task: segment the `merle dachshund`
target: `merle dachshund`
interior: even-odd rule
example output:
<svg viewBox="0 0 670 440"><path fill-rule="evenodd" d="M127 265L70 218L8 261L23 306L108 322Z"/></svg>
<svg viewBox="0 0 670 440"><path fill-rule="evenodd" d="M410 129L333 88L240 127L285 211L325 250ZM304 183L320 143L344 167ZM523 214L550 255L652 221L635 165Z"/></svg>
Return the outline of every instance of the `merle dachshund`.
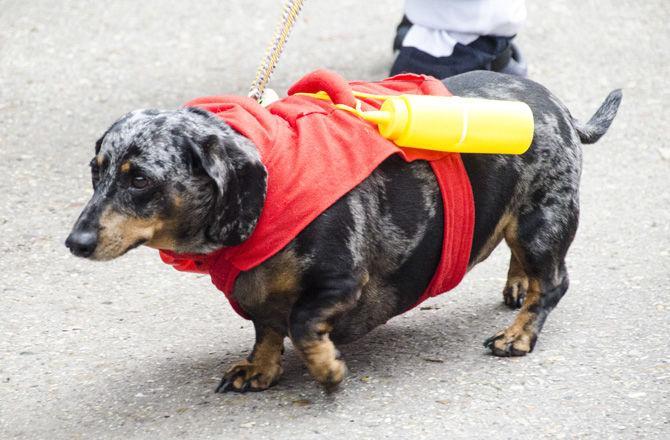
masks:
<svg viewBox="0 0 670 440"><path fill-rule="evenodd" d="M281 360L284 338L289 336L314 378L329 389L341 382L347 370L334 345L357 339L413 304L429 284L441 252L443 207L437 183L429 165L423 161L408 163L392 155L365 180L316 219L277 255L237 278L233 295L255 325L256 341L250 356L227 370L218 391L264 390L276 383L282 373ZM95 145L95 156L91 163L94 193L65 242L73 254L93 260L111 260L140 245L186 253L206 253L244 241L253 230L264 204L266 173L254 144L212 114L202 109L186 108L174 110L137 110L126 115L113 124ZM520 156L467 154L461 155L474 193L475 221L469 268L484 260L504 238L511 251L507 281L502 291L505 305L520 309L513 323L484 342L496 356L522 356L532 351L545 320L569 287L565 258L578 226L582 144L593 144L608 130L622 98L620 90L612 92L587 124L576 121L563 104L544 87L526 79L488 72L471 72L443 81L454 95L526 102L533 111L535 124L534 140L529 150Z"/></svg>

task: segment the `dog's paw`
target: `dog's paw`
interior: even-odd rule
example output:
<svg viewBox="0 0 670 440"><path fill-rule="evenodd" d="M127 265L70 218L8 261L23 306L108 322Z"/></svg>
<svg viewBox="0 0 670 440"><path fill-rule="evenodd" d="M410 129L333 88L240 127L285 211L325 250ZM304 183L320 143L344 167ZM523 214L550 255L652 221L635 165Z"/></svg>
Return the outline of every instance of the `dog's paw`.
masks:
<svg viewBox="0 0 670 440"><path fill-rule="evenodd" d="M512 277L507 280L504 290L503 288L503 300L506 305L511 308L514 309L520 308L526 296L529 285L529 281L527 277Z"/></svg>
<svg viewBox="0 0 670 440"><path fill-rule="evenodd" d="M345 362L340 359L340 354L327 335L319 340L294 343L300 351L307 367L311 375L329 392L334 391L342 381L346 375L347 369Z"/></svg>
<svg viewBox="0 0 670 440"><path fill-rule="evenodd" d="M267 389L277 383L283 371L281 365L277 364L268 364L260 365L247 360L243 360L232 366L224 375L215 392L220 393L232 391L243 393L247 391L262 391Z"/></svg>
<svg viewBox="0 0 670 440"><path fill-rule="evenodd" d="M315 379L324 387L327 392L331 392L336 390L347 374L347 368L345 362L338 359L315 365L310 365L309 368L310 372Z"/></svg>
<svg viewBox="0 0 670 440"><path fill-rule="evenodd" d="M484 346L490 349L494 355L503 357L516 356L523 356L532 351L538 336L535 333L525 329L517 330L511 327L489 338L484 342Z"/></svg>

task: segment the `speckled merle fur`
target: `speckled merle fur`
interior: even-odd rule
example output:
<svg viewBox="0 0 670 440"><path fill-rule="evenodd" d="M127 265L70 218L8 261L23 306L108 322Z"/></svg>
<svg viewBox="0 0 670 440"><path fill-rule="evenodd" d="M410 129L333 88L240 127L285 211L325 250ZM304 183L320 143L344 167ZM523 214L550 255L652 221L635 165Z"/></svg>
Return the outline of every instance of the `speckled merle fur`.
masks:
<svg viewBox="0 0 670 440"><path fill-rule="evenodd" d="M328 388L340 382L346 370L333 344L355 340L410 307L425 290L437 266L441 248L443 208L436 180L426 162L406 163L397 157L388 158L363 182L316 219L282 251L258 267L240 275L234 290L234 296L253 320L258 338L250 356L227 372L218 391L262 390L275 383L281 373L280 360L284 336L289 336L314 377ZM474 72L444 80L454 95L525 101L532 108L535 121L535 136L530 150L522 156L484 155L462 155L473 188L476 216L470 268L484 259L503 238L512 250L508 281L502 295L509 306L522 309L512 325L487 340L486 345L498 356L522 355L531 352L546 317L568 288L568 279L564 259L578 226L581 143L595 143L609 127L622 97L619 91L612 92L588 124L578 123L558 100L543 87L532 81L488 72ZM96 228L103 204L130 217L158 218L162 224L169 224L170 248L179 252L206 252L243 241L253 230L264 202L266 174L252 143L204 110L183 109L171 111L144 110L130 113L115 123L99 142L96 151L101 176L94 195L74 228ZM129 192L118 167L130 161L132 174L138 172L151 177L150 189ZM159 246L147 239L147 244L165 248L164 236Z"/></svg>

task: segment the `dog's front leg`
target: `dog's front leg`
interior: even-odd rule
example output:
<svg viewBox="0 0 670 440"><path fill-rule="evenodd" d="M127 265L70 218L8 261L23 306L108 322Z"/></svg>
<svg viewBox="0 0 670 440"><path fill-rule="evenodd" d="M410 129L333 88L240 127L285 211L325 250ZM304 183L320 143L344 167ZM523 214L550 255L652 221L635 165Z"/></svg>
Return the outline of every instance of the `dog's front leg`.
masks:
<svg viewBox="0 0 670 440"><path fill-rule="evenodd" d="M346 365L339 357L339 353L329 336L337 318L353 307L360 296L361 289L364 282L361 277L357 277L350 274L337 275L333 274L322 274L312 281L295 304L291 312L289 322L289 335L294 345L300 354L312 376L329 391L333 390L343 379L346 373Z"/></svg>
<svg viewBox="0 0 670 440"><path fill-rule="evenodd" d="M215 392L222 392L233 391L237 392L254 391L262 391L276 384L283 371L281 364L281 358L283 351L283 345L284 335L254 321L256 333L256 340L252 353L245 359L233 365L224 375Z"/></svg>

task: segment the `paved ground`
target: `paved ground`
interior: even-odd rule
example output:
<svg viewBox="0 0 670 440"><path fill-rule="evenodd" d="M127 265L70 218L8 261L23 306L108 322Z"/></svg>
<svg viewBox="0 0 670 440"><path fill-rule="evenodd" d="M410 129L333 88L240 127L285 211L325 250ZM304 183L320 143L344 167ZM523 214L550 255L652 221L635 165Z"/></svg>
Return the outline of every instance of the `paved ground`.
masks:
<svg viewBox="0 0 670 440"><path fill-rule="evenodd" d="M550 318L534 354L522 359L498 359L487 354L480 341L508 324L514 315L500 304L508 252L500 248L491 259L474 270L457 290L397 319L343 350L351 371L341 393L324 396L289 347L284 378L276 388L262 394L218 395L211 393L227 364L247 354L253 337L251 324L236 317L207 279L179 274L160 264L154 252L142 249L110 264L95 264L71 258L61 243L90 192L87 165L95 140L120 113L143 106L174 107L192 97L219 92L245 92L278 14L276 1L178 2L28 2L5 0L0 7L0 406L0 438L261 438L524 438L553 437L670 438L670 154L667 80L670 66L667 1L602 0L529 2L530 17L520 42L532 64L531 75L557 93L580 119L590 116L610 89L624 87L624 104L611 132L598 145L586 147L581 228L570 254L571 290ZM401 15L401 1L314 1L309 1L273 83L279 91L310 69L325 66L352 78L380 79L391 63L389 48L394 25Z"/></svg>

